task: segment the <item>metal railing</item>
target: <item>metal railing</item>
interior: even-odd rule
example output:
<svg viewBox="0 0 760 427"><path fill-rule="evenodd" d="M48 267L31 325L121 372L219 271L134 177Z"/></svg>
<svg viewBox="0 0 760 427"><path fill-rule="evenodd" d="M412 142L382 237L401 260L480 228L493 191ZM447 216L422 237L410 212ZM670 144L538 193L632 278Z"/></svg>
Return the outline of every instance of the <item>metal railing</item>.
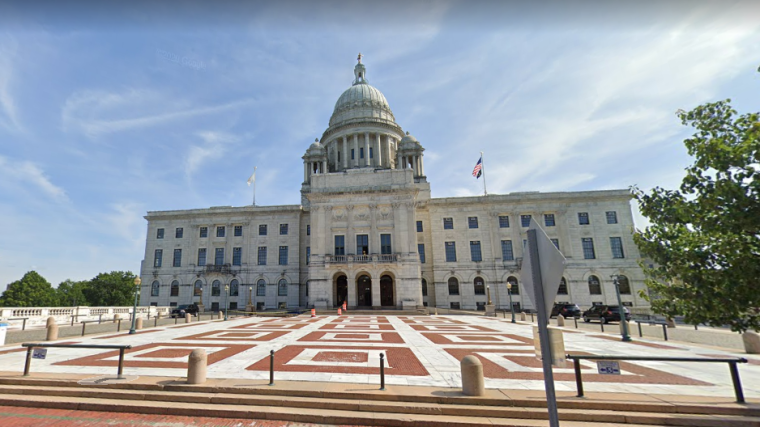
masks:
<svg viewBox="0 0 760 427"><path fill-rule="evenodd" d="M30 371L33 349L36 348L83 348L106 349L119 349L119 358L117 375L118 379L122 379L124 353L125 349L132 349L131 345L97 345L75 344L57 344L35 343L23 343L21 347L27 347L26 359L23 376L28 376Z"/></svg>
<svg viewBox="0 0 760 427"><path fill-rule="evenodd" d="M700 358L678 357L658 357L636 356L616 356L594 355L578 355L566 354L567 359L573 360L577 390L577 397L584 397L582 378L580 366L580 360L598 360L621 361L655 361L678 362L724 363L728 363L729 367L737 403L745 403L745 401L738 370L737 363L748 363L747 358Z"/></svg>

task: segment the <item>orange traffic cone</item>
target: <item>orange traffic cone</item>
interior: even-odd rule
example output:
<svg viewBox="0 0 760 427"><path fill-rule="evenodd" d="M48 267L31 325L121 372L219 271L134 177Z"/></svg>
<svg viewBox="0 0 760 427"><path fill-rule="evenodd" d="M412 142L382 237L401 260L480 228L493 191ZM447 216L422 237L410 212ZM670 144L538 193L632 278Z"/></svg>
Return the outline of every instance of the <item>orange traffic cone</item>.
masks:
<svg viewBox="0 0 760 427"><path fill-rule="evenodd" d="M342 311L347 311L347 303L344 301L342 309L344 310Z"/></svg>
<svg viewBox="0 0 760 427"><path fill-rule="evenodd" d="M315 308L312 308L311 311L311 317L316 317L315 311L316 312Z"/></svg>
<svg viewBox="0 0 760 427"><path fill-rule="evenodd" d="M342 313L342 312L341 308L338 308L337 313L339 317Z"/></svg>

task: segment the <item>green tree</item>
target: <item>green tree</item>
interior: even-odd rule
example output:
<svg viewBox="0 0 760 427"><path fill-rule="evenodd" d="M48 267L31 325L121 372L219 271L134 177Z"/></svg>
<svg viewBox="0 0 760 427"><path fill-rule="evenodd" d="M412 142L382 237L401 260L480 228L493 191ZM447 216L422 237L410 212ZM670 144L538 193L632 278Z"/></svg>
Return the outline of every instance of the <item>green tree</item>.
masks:
<svg viewBox="0 0 760 427"><path fill-rule="evenodd" d="M135 289L134 280L136 276L130 272L114 271L109 273L101 273L89 281L90 285L83 290L84 295L88 302L93 306L131 306L134 301L134 295Z"/></svg>
<svg viewBox="0 0 760 427"><path fill-rule="evenodd" d="M85 290L91 286L89 281L73 281L68 279L63 282L61 282L56 290L58 301L61 306L72 306L76 305L81 306L87 306L91 305L85 295Z"/></svg>
<svg viewBox="0 0 760 427"><path fill-rule="evenodd" d="M656 186L648 195L634 186L632 190L642 213L652 224L644 230L635 233L634 238L644 256L651 258L656 263L654 268L644 268L651 297L644 295L651 303L653 311L671 317L682 314L688 323L706 323L714 326L729 325L733 331L760 330L760 183L760 125L757 112L740 115L730 106L730 99L700 106L689 112L679 111L678 115L683 124L695 128L697 133L684 141L689 154L694 157L694 163L686 169L686 174L678 190L667 190Z"/></svg>
<svg viewBox="0 0 760 427"><path fill-rule="evenodd" d="M29 271L20 280L10 283L7 288L0 297L0 306L13 307L44 307L57 306L58 304L56 292L50 283L35 271Z"/></svg>

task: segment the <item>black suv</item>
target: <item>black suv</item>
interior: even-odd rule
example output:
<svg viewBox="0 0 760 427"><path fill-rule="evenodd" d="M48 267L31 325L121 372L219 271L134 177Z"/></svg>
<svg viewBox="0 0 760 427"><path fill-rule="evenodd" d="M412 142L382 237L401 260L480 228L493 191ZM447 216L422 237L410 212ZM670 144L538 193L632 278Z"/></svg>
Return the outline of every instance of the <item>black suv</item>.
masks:
<svg viewBox="0 0 760 427"><path fill-rule="evenodd" d="M171 314L171 318L180 317L180 318L185 317L186 312L192 315L197 315L199 310L198 306L195 304L184 304L179 306L172 310Z"/></svg>
<svg viewBox="0 0 760 427"><path fill-rule="evenodd" d="M616 305L595 305L583 313L582 317L585 322L589 322L592 320L598 320L604 324L613 321L620 321L620 307ZM627 308L623 307L625 314L625 319L630 322L631 316Z"/></svg>
<svg viewBox="0 0 760 427"><path fill-rule="evenodd" d="M581 317L581 310L577 304L555 304L551 312L550 317L555 317L561 314L563 317L568 318L573 317L577 318Z"/></svg>

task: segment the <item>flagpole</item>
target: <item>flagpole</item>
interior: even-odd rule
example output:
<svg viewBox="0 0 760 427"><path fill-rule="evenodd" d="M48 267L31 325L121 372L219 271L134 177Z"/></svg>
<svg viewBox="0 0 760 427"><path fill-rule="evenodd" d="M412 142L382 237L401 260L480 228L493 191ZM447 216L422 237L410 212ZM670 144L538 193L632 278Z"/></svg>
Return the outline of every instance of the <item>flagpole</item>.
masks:
<svg viewBox="0 0 760 427"><path fill-rule="evenodd" d="M257 167L255 165L254 169L253 178L253 206L257 205L255 203L256 185L256 181L255 176Z"/></svg>
<svg viewBox="0 0 760 427"><path fill-rule="evenodd" d="M484 187L484 195L487 196L486 183L485 169L484 164L483 153L482 151L480 152L481 156L481 169L484 180L483 179Z"/></svg>

